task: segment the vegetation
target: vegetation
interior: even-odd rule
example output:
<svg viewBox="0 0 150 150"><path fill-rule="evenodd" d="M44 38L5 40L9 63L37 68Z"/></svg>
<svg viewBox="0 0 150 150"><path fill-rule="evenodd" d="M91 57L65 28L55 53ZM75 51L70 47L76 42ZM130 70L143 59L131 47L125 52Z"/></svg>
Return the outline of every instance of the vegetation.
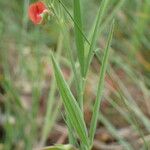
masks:
<svg viewBox="0 0 150 150"><path fill-rule="evenodd" d="M34 0L15 0L11 1L5 0L0 0L0 89L0 149L9 150L52 149L71 150L75 149L84 150L95 150L99 149L118 150L122 149L133 150L146 150L150 149L150 140L149 136L150 132L150 91L150 46L149 42L150 38L150 8L150 0L99 0L43 0L46 10L43 15L43 21L36 24L29 20L28 11L30 4L37 2Z"/></svg>

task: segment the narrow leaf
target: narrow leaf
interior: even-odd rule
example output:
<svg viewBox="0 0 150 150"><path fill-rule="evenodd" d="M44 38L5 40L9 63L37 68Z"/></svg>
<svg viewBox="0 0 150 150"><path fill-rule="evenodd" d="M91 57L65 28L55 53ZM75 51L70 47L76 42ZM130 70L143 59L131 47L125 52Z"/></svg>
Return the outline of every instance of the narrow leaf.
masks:
<svg viewBox="0 0 150 150"><path fill-rule="evenodd" d="M64 79L59 67L56 62L54 57L52 55L53 69L54 67L55 76L60 93L62 97L63 103L65 107L65 109L68 115L69 119L74 126L75 130L80 138L82 143L86 145L87 146L89 145L88 140L87 129L84 120L83 115L79 106L73 95L70 90L69 87Z"/></svg>
<svg viewBox="0 0 150 150"><path fill-rule="evenodd" d="M90 131L89 135L90 137L90 141L91 143L89 144L92 144L96 128L98 117L99 110L100 106L101 99L103 92L104 84L106 69L107 69L108 59L110 46L113 34L114 26L114 20L111 27L111 30L109 34L107 45L105 50L103 58L102 63L100 74L100 78L99 81L97 94L95 103L94 105L92 118L90 127Z"/></svg>
<svg viewBox="0 0 150 150"><path fill-rule="evenodd" d="M106 8L109 2L109 0L102 0L101 4L99 9L97 18L94 30L91 43L90 47L86 61L85 72L84 76L85 78L88 71L89 65L90 65L94 50L95 50L97 39L99 33L98 30L99 32L99 27L102 22L103 17L105 13Z"/></svg>
<svg viewBox="0 0 150 150"><path fill-rule="evenodd" d="M80 31L81 29L82 32L82 23L80 5L80 0L74 0L74 21L75 19L74 23L75 33L76 44L78 57L81 69L81 73L83 76L84 72L84 42L83 37ZM79 26L76 26L76 22L78 25ZM80 30L78 29L80 28Z"/></svg>

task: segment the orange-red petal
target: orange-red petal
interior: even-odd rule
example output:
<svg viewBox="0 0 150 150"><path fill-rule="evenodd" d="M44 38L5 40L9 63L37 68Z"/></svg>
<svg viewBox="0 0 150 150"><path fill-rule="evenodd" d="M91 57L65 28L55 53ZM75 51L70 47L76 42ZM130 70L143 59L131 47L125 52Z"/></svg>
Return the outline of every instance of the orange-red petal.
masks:
<svg viewBox="0 0 150 150"><path fill-rule="evenodd" d="M46 7L44 3L40 1L35 3L34 3L29 6L28 13L30 20L35 24L39 24L42 20L41 14L45 11L43 10L46 10Z"/></svg>

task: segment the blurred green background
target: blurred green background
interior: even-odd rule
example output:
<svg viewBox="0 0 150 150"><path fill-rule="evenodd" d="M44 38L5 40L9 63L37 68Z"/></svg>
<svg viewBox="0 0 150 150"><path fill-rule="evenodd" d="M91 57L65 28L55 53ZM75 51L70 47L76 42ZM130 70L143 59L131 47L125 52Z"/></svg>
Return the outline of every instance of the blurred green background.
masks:
<svg viewBox="0 0 150 150"><path fill-rule="evenodd" d="M59 62L61 64L63 72L75 95L74 86L74 81L63 43L65 37L60 34L60 26L54 16L47 24L36 26L28 19L28 5L35 0L0 0L0 149L13 150L28 150L39 147L43 142L47 145L51 145L57 143L67 143L67 137L64 133L66 130L61 113L61 103L53 76L53 72L51 66L50 51L57 53L60 48L62 50ZM102 55L108 33L108 28L113 17L116 19L116 25L112 45L109 70L108 68L109 75L106 76L106 82L105 95L103 99L102 108L103 115L98 126L98 131L94 140L100 144L94 145L95 149L104 149L104 150L115 143L119 147L115 147L116 150L122 145L120 141L125 140L136 149L144 149L145 144L150 150L150 140L149 136L150 132L150 0L111 0L109 8L102 25L102 36L98 39L97 47ZM92 63L85 95L85 118L88 124L91 114L89 107L96 94L96 85L98 81L97 71L99 70L99 62L96 56ZM100 0L81 0L82 6L82 11L84 30L85 35L88 37L95 19L97 11L99 6ZM73 22L64 10L66 25L71 47L74 52L74 42ZM72 15L72 0L63 0L64 3ZM45 114L49 111L50 116L49 121L45 121ZM63 141L59 138L66 136ZM52 107L47 110L47 105ZM73 56L76 58L76 51Z"/></svg>

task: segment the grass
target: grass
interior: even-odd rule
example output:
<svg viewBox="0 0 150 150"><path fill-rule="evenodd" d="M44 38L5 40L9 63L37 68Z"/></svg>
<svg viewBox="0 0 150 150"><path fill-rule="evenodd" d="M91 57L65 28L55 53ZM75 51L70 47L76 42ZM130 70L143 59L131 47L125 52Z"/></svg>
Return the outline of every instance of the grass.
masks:
<svg viewBox="0 0 150 150"><path fill-rule="evenodd" d="M149 142L147 138L150 132L149 117L149 58L149 18L149 9L150 3L148 0L140 1L133 0L132 2L123 0L118 1L116 0L111 1L105 0L98 1L82 0L83 1L76 0L72 1L64 0L44 0L48 7L54 14L48 22L44 25L34 26L28 19L27 11L28 5L35 0L29 0L19 1L15 0L11 3L6 0L0 2L0 53L0 149L25 149L29 150L34 148L55 145L58 141L50 142L50 138L57 124L65 124L68 129L67 144L71 144L81 150L91 150L99 130L103 126L111 135L115 143L125 149L131 150L134 149L149 149ZM119 135L119 129L124 129L124 126L131 129L137 136L130 140L130 135ZM86 113L87 107L91 114L90 123L86 121ZM55 148L69 149L73 149L71 145L55 146ZM110 147L112 143L103 143ZM104 108L104 103L107 103L108 107ZM117 117L112 115L117 111ZM115 29L114 27L113 18L115 18ZM118 122L114 123L118 116ZM99 75L96 70L100 71ZM142 144L138 144L140 140ZM110 32L107 31L111 28Z"/></svg>

